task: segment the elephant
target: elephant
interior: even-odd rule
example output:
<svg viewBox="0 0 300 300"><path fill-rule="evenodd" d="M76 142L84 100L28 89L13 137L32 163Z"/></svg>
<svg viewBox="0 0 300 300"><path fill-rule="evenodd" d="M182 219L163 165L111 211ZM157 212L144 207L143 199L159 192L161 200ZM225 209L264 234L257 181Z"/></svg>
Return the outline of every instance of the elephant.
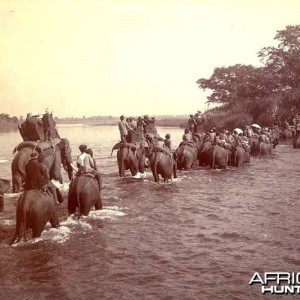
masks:
<svg viewBox="0 0 300 300"><path fill-rule="evenodd" d="M209 164L212 170L214 168L217 164L220 169L226 169L228 162L228 150L218 145L211 145L207 152L207 156Z"/></svg>
<svg viewBox="0 0 300 300"><path fill-rule="evenodd" d="M294 136L292 140L293 148L296 148L294 149L299 148L300 148L300 137L295 135Z"/></svg>
<svg viewBox="0 0 300 300"><path fill-rule="evenodd" d="M191 144L187 143L189 144L182 144L175 150L174 155L176 158L177 165L177 169L191 170L194 165L194 164L198 157L198 152L199 146L196 144Z"/></svg>
<svg viewBox="0 0 300 300"><path fill-rule="evenodd" d="M258 151L259 156L270 155L272 155L273 151L273 145L269 143L261 142L259 144L259 153Z"/></svg>
<svg viewBox="0 0 300 300"><path fill-rule="evenodd" d="M44 162L48 168L50 176L50 179L54 179L62 182L61 169L61 164L63 164L64 169L67 171L69 179L71 180L73 171L72 166L72 162L71 149L70 144L68 140L64 138L60 139L56 138L51 142L39 142L29 141L20 143L14 150L14 154L16 151L17 153L13 159L11 167L12 174L12 178L13 192L15 193L20 191L25 180L25 165L29 162L30 155L33 151L37 151L40 155Z"/></svg>
<svg viewBox="0 0 300 300"><path fill-rule="evenodd" d="M18 242L22 239L22 234L24 234L24 239L26 242L26 230L31 227L32 230L32 238L40 237L42 232L49 221L53 228L59 228L59 220L56 211L55 203L53 198L48 192L44 192L40 190L28 190L23 193L19 199L17 206L16 215L16 228L14 236L11 242L11 244Z"/></svg>
<svg viewBox="0 0 300 300"><path fill-rule="evenodd" d="M234 167L239 167L243 164L245 163L249 163L250 161L250 153L243 148L244 147L238 146L236 147L232 147L231 152L231 165L236 166Z"/></svg>
<svg viewBox="0 0 300 300"><path fill-rule="evenodd" d="M173 174L175 179L177 177L176 170L176 165L173 160L174 160L171 153L165 150L157 148L155 148L150 150L149 157L151 170L154 178L155 182L159 182L159 175L161 175L164 181L165 182L166 182L171 179Z"/></svg>
<svg viewBox="0 0 300 300"><path fill-rule="evenodd" d="M251 148L251 152L253 155L261 157L262 156L268 155L272 155L273 151L273 145L270 143L263 142L256 139L256 141L252 144Z"/></svg>
<svg viewBox="0 0 300 300"><path fill-rule="evenodd" d="M68 211L69 215L76 213L76 208L78 208L79 214L79 218L81 214L82 215L87 216L89 213L92 207L95 207L95 210L99 210L102 209L102 204L101 193L98 182L94 176L90 173L85 173L78 176L74 177L70 185L68 196Z"/></svg>
<svg viewBox="0 0 300 300"><path fill-rule="evenodd" d="M125 176L125 170L129 169L133 177L134 176L139 172L144 174L145 170L146 164L145 166L146 154L147 152L145 147L139 145L131 144L120 142L121 143L117 143L112 149L112 152L117 149L118 149L117 153L117 157L119 174L120 178Z"/></svg>
<svg viewBox="0 0 300 300"><path fill-rule="evenodd" d="M209 141L200 145L198 153L198 156L199 166L203 166L208 164L209 163L208 158L208 154L207 156L208 150L209 150L211 146L211 142Z"/></svg>
<svg viewBox="0 0 300 300"><path fill-rule="evenodd" d="M4 209L4 192L5 194L8 190L10 186L10 181L5 179L0 179L0 214Z"/></svg>

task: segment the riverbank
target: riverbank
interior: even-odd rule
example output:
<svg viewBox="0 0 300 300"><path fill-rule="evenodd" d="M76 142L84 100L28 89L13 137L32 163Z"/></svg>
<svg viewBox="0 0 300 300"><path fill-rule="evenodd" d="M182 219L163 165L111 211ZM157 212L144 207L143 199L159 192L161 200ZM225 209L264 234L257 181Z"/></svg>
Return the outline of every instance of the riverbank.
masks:
<svg viewBox="0 0 300 300"><path fill-rule="evenodd" d="M70 124L74 125L79 124L93 126L113 126L118 124L119 118L117 117L107 116L109 117L101 117L79 118L71 118L57 119L55 120L58 126L59 125L66 124L70 125ZM168 127L172 127L185 128L187 125L188 116L155 116L155 122L156 126Z"/></svg>

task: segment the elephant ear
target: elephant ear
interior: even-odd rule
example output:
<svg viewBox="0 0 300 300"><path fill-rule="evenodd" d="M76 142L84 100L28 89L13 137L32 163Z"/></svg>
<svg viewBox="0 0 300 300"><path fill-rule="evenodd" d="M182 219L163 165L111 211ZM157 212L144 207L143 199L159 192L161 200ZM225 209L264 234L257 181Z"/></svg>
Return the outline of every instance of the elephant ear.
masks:
<svg viewBox="0 0 300 300"><path fill-rule="evenodd" d="M65 138L61 138L61 140L58 145L60 146L58 147L66 153L68 152L70 148L70 144L69 140Z"/></svg>

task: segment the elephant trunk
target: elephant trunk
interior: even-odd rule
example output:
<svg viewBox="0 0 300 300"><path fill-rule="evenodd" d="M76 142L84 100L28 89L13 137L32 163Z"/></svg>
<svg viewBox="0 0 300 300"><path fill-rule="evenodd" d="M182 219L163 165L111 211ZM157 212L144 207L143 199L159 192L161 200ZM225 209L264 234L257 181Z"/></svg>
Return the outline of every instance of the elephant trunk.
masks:
<svg viewBox="0 0 300 300"><path fill-rule="evenodd" d="M120 149L120 142L116 144L115 144L112 149L111 152L111 157L112 155L114 150L116 150Z"/></svg>

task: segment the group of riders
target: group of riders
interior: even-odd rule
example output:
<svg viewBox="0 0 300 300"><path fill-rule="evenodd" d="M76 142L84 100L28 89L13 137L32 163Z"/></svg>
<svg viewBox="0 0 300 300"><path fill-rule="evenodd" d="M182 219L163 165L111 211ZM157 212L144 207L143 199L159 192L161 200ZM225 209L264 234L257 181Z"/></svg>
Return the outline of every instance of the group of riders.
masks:
<svg viewBox="0 0 300 300"><path fill-rule="evenodd" d="M249 138L255 138L263 142L272 144L274 141L272 130L266 127L262 128L255 124L246 126L244 130L237 128L231 132L229 130L213 127L208 132L203 132L205 118L201 112L197 111L195 114L191 114L187 122L187 127L183 133L181 145L188 145L193 147L199 139L204 143L208 142L228 149L239 146L243 147L245 151L250 152ZM155 126L155 118L148 115L136 118L130 117L126 118L122 115L118 123L118 127L120 132L120 143L131 144L136 142L143 147L147 147L150 145L155 145L155 149L170 154L175 151L172 147L171 135L167 133L164 138L160 137ZM50 180L49 171L43 160L43 156L37 152L33 151L25 168L26 176L24 186L24 190L36 189L50 193L53 197L56 203L60 203L64 200L57 186L53 180ZM19 128L23 141L30 141L47 142L52 143L54 138L60 138L53 119L52 113L47 110L42 116L35 113L28 113L26 120ZM75 176L79 176L83 174L90 174L97 180L100 190L102 186L101 175L97 167L95 159L93 157L93 151L87 145L83 144L79 146L80 154L76 159ZM300 125L300 116L295 123ZM296 133L300 133L300 126ZM38 125L42 130L37 130Z"/></svg>
<svg viewBox="0 0 300 300"><path fill-rule="evenodd" d="M229 149L240 146L248 153L250 150L250 144L249 139L256 139L260 142L264 142L268 144L278 143L277 136L279 129L276 125L272 128L262 127L256 124L248 125L243 129L237 128L232 131L222 128L212 127L209 131L204 131L205 116L198 110L196 114L190 114L187 124L187 128L185 129L182 137L182 141L179 146L186 145L195 146L195 143L200 140L204 143L206 142L210 142L214 145L218 145L224 148ZM138 142L142 145L147 147L150 144L168 151L172 151L171 135L167 133L164 139L160 137L156 130L151 132L146 128L150 124L154 124L155 119L151 118L147 115L138 118L139 122L135 122L135 119L131 117L126 118L122 115L118 124L121 142L128 145L133 142ZM134 140L135 132L140 128L141 135L139 140ZM299 117L299 125L300 123L300 115Z"/></svg>
<svg viewBox="0 0 300 300"><path fill-rule="evenodd" d="M23 187L23 191L34 190L40 190L41 192L48 193L54 200L55 204L61 204L64 200L59 189L59 185L63 183L61 177L58 182L50 178L49 170L44 161L44 156L33 148L33 149L28 162L25 166L25 181ZM24 142L29 141L34 141L39 143L46 142L51 144L55 148L55 139L60 139L56 126L56 124L51 113L47 109L44 114L40 115L34 112L28 113L25 122L19 126L19 130ZM83 143L79 147L80 153L76 160L76 167L73 165L75 172L76 170L75 176L79 176L83 174L89 174L97 180L100 191L102 187L102 179L95 160L93 157L93 150Z"/></svg>

